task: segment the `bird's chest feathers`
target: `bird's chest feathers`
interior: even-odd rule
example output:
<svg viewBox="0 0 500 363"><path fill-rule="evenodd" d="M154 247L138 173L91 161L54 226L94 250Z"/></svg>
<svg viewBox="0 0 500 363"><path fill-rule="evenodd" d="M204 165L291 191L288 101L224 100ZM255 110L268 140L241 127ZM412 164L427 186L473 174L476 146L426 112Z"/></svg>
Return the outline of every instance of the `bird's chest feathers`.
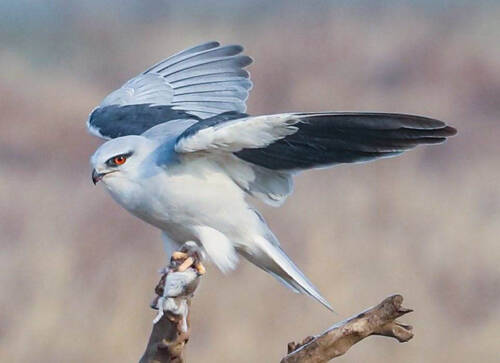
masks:
<svg viewBox="0 0 500 363"><path fill-rule="evenodd" d="M179 225L187 228L192 225L201 224L210 225L213 218L219 215L224 215L228 213L228 206L238 206L246 209L243 192L228 176L210 163L186 163L188 164L164 169L160 172L140 178L136 181L122 180L118 179L106 184L108 189L114 199L132 214L157 227L164 230L169 230Z"/></svg>
<svg viewBox="0 0 500 363"><path fill-rule="evenodd" d="M156 226L160 221L168 219L168 211L158 194L155 188L150 188L147 184L134 182L124 179L117 179L107 183L106 182L106 187L115 201L121 205L132 214Z"/></svg>

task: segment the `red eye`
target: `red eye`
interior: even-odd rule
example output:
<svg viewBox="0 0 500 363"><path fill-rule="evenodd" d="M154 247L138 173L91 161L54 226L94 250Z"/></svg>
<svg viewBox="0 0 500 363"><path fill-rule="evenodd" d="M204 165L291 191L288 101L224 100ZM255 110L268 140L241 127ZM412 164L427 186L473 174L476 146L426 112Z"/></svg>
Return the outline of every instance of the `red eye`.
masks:
<svg viewBox="0 0 500 363"><path fill-rule="evenodd" d="M114 156L113 162L117 165L121 165L125 163L127 159L125 156L116 156L115 158Z"/></svg>

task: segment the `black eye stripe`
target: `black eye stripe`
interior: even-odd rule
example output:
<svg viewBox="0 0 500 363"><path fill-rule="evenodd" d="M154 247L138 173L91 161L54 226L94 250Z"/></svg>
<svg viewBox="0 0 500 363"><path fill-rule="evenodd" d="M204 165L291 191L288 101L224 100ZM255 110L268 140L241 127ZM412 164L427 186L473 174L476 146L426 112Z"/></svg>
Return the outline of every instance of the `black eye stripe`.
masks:
<svg viewBox="0 0 500 363"><path fill-rule="evenodd" d="M116 155L108 159L105 163L106 165L110 167L113 167L120 166L115 163L114 159L118 157L123 157L126 159L127 159L134 153L131 151L126 153Z"/></svg>

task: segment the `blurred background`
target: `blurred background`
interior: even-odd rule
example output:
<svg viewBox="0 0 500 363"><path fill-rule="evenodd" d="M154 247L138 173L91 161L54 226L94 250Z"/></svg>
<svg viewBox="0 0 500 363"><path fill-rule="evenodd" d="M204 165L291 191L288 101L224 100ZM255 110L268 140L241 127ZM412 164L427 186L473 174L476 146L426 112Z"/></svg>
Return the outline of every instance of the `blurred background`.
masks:
<svg viewBox="0 0 500 363"><path fill-rule="evenodd" d="M385 338L369 338L335 362L498 362L500 327L500 3L496 1L249 1L149 1L1 0L0 11L0 362L136 362L144 349L155 313L148 307L164 261L160 232L131 216L112 201L101 186L92 186L88 158L102 141L87 134L85 124L88 114L105 95L155 62L181 49L210 40L243 44L255 62L250 68L255 86L248 103L251 114L291 111L353 110L417 113L444 120L458 128L460 134L444 145L419 148L400 157L361 165L349 165L305 173L296 178L296 191L281 209L259 206L286 250L340 313L335 316L309 298L289 292L269 276L244 261L233 275L224 276L210 264L192 306L193 333L187 351L189 362L277 362L285 354L287 342L321 332L335 322L375 304L392 293L402 293L413 312L405 320L415 326L416 337L404 346Z"/></svg>

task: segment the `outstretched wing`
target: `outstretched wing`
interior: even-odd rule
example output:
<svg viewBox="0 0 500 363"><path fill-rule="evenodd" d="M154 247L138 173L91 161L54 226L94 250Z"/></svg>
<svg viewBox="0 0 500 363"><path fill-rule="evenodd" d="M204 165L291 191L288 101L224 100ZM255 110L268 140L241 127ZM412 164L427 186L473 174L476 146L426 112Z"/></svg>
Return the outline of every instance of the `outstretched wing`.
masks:
<svg viewBox="0 0 500 363"><path fill-rule="evenodd" d="M218 153L226 172L243 190L269 204L275 206L282 204L293 188L292 176L294 172L310 168L330 166L341 163L364 162L379 158L395 156L420 144L435 144L444 142L448 136L456 135L456 130L441 121L419 116L400 114L341 112L327 112L325 113L295 113L250 117L244 114L228 113L204 120L188 127L178 138L174 148L177 153Z"/></svg>
<svg viewBox="0 0 500 363"><path fill-rule="evenodd" d="M246 108L245 102L252 86L248 72L243 69L252 62L251 58L241 54L244 47L237 45L220 46L219 42L209 42L188 49L174 55L158 63L139 75L126 82L122 87L109 94L90 115L87 124L89 130L92 134L107 139L128 135L141 134L153 126L175 119L204 119L227 111L244 112Z"/></svg>
<svg viewBox="0 0 500 363"><path fill-rule="evenodd" d="M317 167L323 167L343 163L362 162L384 157L394 156L413 148L420 144L436 144L444 142L448 136L456 135L456 130L441 121L420 116L401 114L345 112L326 112L324 113L294 113L252 117L218 121L217 117L205 120L189 127L179 137L175 147L178 153L209 151L223 151L235 153L241 159L268 169L293 171Z"/></svg>

